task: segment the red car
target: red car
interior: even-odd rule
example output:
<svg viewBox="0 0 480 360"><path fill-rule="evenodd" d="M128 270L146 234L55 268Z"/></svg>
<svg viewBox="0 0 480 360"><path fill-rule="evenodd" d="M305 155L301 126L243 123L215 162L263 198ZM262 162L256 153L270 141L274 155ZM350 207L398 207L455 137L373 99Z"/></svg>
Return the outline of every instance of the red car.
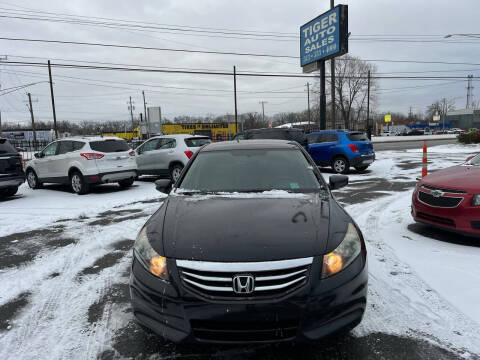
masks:
<svg viewBox="0 0 480 360"><path fill-rule="evenodd" d="M471 236L480 237L480 154L469 157L464 164L437 171L423 178L417 185L413 193L412 200L412 215L415 221L436 226L447 230L456 232Z"/></svg>

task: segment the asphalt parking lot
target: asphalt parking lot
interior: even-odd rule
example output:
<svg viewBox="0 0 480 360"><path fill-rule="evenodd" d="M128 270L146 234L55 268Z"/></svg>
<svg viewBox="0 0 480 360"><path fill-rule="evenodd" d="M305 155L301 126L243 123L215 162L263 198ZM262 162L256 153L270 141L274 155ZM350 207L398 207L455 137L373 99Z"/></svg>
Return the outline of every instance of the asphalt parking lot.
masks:
<svg viewBox="0 0 480 360"><path fill-rule="evenodd" d="M381 252L383 259L378 260L385 268L386 274L379 276L376 264L370 269L371 277L368 309L363 323L351 334L335 336L311 343L262 344L231 346L195 345L175 345L141 327L136 323L130 310L128 280L132 246L137 232L162 201L160 194L154 191L151 179L146 179L137 183L132 190L123 190L112 184L98 188L90 197L113 197L122 199L91 210L87 209L77 214L63 214L56 203L44 204L44 208L58 209L58 218L38 218L46 225L36 228L22 228L1 236L0 249L0 294L17 293L0 307L0 355L5 356L42 358L157 359L187 358L192 359L216 358L225 359L288 359L301 358L324 359L443 359L480 358L479 354L466 347L460 340L469 337L468 343L480 338L480 327L468 321L455 309L450 311L451 319L457 319L457 327L445 330L452 333L453 338L435 334L435 328L445 327L441 321L425 315L425 306L414 301L410 303L388 290L389 286L383 279L390 277L398 282L398 287L416 285L419 296L432 301L432 309L448 308L449 304L420 280L400 259L389 257L387 249ZM363 174L352 172L349 187L336 193L337 200L347 206L347 211L355 213L360 206L375 208L378 199L384 201L399 195L407 196L415 184L415 177L420 171L420 159L417 153L394 156L384 153L381 167L373 167ZM408 231L446 242L453 242L448 234L419 225L408 220ZM40 192L47 196L60 196L73 200L78 199L62 187L49 186ZM386 246L372 239L369 257L376 262L380 253L375 250ZM29 189L3 204L13 207L16 201L28 200ZM475 249L480 246L471 239L457 238L453 241ZM465 155L449 155L449 162L459 162ZM432 154L432 161L445 155ZM331 173L325 168L323 176L328 177ZM131 191L133 195L131 200L126 196ZM426 332L429 327L433 328L432 333ZM135 195L145 190L145 195Z"/></svg>

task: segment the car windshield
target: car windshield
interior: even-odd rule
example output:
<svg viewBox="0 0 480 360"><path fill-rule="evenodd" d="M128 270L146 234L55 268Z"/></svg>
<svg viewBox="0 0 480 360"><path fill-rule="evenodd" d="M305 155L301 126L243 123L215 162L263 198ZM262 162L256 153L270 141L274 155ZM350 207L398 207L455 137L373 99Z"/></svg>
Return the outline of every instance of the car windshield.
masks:
<svg viewBox="0 0 480 360"><path fill-rule="evenodd" d="M288 149L256 149L252 150L240 150L201 152L188 170L179 188L192 191L209 192L260 192L272 190L283 190L295 192L309 192L316 191L320 188L320 184L310 164L300 150Z"/></svg>
<svg viewBox="0 0 480 360"><path fill-rule="evenodd" d="M124 140L106 140L102 141L94 141L90 142L90 146L92 150L101 152L106 153L119 152L128 151L130 148L126 141Z"/></svg>
<svg viewBox="0 0 480 360"><path fill-rule="evenodd" d="M185 143L187 147L200 147L206 144L212 143L211 142L211 140L207 137L202 138L200 137L196 137L194 138L187 138L185 139Z"/></svg>
<svg viewBox="0 0 480 360"><path fill-rule="evenodd" d="M470 164L476 166L480 166L480 154L477 155L470 160Z"/></svg>

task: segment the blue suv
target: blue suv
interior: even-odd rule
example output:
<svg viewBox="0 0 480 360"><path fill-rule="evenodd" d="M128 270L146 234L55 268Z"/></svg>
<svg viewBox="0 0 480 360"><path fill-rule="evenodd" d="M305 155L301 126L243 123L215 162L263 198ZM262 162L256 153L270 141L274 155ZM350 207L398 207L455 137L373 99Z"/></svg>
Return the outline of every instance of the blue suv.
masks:
<svg viewBox="0 0 480 360"><path fill-rule="evenodd" d="M350 167L354 167L358 171L364 171L375 161L375 155L372 144L364 133L352 131L328 130L324 131L313 132L307 135L309 153L317 165L322 167L331 166L336 173L344 174L349 172Z"/></svg>

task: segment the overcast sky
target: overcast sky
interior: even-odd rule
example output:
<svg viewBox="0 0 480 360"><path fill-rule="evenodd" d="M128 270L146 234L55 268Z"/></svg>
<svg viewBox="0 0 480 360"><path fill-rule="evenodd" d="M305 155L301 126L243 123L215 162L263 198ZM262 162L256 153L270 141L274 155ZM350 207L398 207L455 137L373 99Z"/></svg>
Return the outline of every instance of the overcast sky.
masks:
<svg viewBox="0 0 480 360"><path fill-rule="evenodd" d="M480 75L480 39L460 37L443 38L446 34L479 33L480 0L359 0L341 2L349 5L350 54L371 60L409 60L475 63L479 65L457 65L375 62L380 75L456 76ZM179 115L233 114L233 78L222 76L108 71L53 68L58 119L74 121L89 120L129 120L127 101L131 95L136 107L135 113L143 112L141 90L145 90L148 106L162 106L164 116L170 119ZM200 1L174 0L105 0L99 1L27 0L0 0L0 15L17 16L31 10L182 26L229 29L298 35L300 25L328 10L329 0L305 1L204 0ZM222 38L217 35L202 36L197 32L174 34L159 30L140 31L0 17L1 37L9 37L109 43L183 49L276 54L298 56L299 46L297 39L263 37L259 40ZM0 55L8 55L8 61L47 61L67 63L87 61L163 67L174 67L231 71L235 64L238 71L285 72L302 74L298 59L268 58L126 49L24 42L0 40ZM449 80L382 80L379 84L377 111L397 111L408 113L410 106L413 112L424 112L427 105L442 97L455 98L457 108L465 107L467 81ZM265 101L266 115L306 109L306 79L250 77L237 77L239 113L262 110L259 101ZM0 83L2 89L49 79L46 68L9 66L0 64ZM26 105L26 89L0 96L0 105L3 121L28 125L29 115ZM41 83L28 88L35 101L33 105L37 120L52 120L48 83ZM374 41L361 41L364 35L375 35ZM380 36L403 41L380 41ZM38 13L30 12L28 17L38 17Z"/></svg>

